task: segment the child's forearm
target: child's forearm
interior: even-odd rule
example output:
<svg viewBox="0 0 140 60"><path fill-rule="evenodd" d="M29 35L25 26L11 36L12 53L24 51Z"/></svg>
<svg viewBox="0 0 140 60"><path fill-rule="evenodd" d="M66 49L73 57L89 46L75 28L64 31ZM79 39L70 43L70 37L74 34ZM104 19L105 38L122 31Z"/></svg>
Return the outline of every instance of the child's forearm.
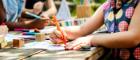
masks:
<svg viewBox="0 0 140 60"><path fill-rule="evenodd" d="M27 24L21 22L15 23L17 22L6 22L5 24L8 26L9 30L13 30L15 28L27 28Z"/></svg>
<svg viewBox="0 0 140 60"><path fill-rule="evenodd" d="M92 39L92 43L96 45L98 45L110 48L130 48L135 46L139 44L139 35L137 35L134 33L130 31L125 31L127 32L121 32L109 34L103 34L93 35Z"/></svg>

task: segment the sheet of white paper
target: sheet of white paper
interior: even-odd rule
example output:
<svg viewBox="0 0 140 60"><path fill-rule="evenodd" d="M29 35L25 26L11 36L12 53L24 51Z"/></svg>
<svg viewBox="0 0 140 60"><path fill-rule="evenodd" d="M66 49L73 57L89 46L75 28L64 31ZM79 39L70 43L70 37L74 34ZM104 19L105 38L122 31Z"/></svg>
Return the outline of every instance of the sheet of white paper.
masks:
<svg viewBox="0 0 140 60"><path fill-rule="evenodd" d="M17 35L8 34L5 36L5 40L8 42L12 41L14 39L18 38Z"/></svg>
<svg viewBox="0 0 140 60"><path fill-rule="evenodd" d="M59 46L57 45L52 44L51 42L52 41L46 40L42 42L38 42L36 41L25 44L24 45L21 49L46 49L52 51L60 50L64 50L64 46L60 45ZM11 42L13 39L20 38L36 38L34 36L26 35L19 35L7 34L5 38L5 39L7 42ZM55 29L55 27L49 27L47 28L46 28L42 30L40 30L42 31L40 32L49 33Z"/></svg>
<svg viewBox="0 0 140 60"><path fill-rule="evenodd" d="M23 49L46 49L50 51L64 50L64 46L60 45L59 46L57 45L52 44L49 40L48 40L41 42L37 42L37 41L25 44L23 48L22 46Z"/></svg>
<svg viewBox="0 0 140 60"><path fill-rule="evenodd" d="M8 34L5 36L5 40L8 42L13 41L13 39L24 38L36 38L34 36L28 35L18 35Z"/></svg>
<svg viewBox="0 0 140 60"><path fill-rule="evenodd" d="M51 27L46 27L43 29L39 31L42 33L47 33L47 34L55 30L57 28L53 26L49 26Z"/></svg>

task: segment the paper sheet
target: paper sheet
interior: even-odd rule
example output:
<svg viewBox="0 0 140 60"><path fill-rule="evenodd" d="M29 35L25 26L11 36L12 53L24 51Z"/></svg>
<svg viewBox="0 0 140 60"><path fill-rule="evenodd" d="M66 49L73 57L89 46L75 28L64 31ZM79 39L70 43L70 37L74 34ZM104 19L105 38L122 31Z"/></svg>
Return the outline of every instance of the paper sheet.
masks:
<svg viewBox="0 0 140 60"><path fill-rule="evenodd" d="M63 45L56 45L52 44L52 42L48 40L41 42L37 42L37 41L25 44L24 47L21 48L26 49L46 49L50 51L63 50L65 49Z"/></svg>
<svg viewBox="0 0 140 60"><path fill-rule="evenodd" d="M18 35L8 34L5 36L5 40L8 42L13 41L13 39L24 38L36 38L34 36L26 35Z"/></svg>

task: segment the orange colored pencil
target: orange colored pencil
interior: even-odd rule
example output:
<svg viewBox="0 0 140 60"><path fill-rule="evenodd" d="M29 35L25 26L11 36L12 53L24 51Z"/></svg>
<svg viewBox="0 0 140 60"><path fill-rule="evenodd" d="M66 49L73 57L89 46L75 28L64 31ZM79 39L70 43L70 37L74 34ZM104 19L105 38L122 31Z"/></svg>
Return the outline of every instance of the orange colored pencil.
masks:
<svg viewBox="0 0 140 60"><path fill-rule="evenodd" d="M56 26L57 30L60 31L60 32L62 35L61 39L63 40L65 46L66 46L67 40L65 36L64 35L63 31L61 29L57 19L56 16L53 16L53 21Z"/></svg>

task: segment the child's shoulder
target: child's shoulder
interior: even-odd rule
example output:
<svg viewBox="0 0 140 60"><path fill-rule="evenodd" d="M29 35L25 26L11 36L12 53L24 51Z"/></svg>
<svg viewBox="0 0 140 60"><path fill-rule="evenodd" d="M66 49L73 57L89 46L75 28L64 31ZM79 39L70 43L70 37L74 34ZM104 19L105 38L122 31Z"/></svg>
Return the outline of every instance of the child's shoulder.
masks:
<svg viewBox="0 0 140 60"><path fill-rule="evenodd" d="M111 5L109 1L106 1L106 2L102 4L101 8L105 11L110 8L110 4Z"/></svg>

